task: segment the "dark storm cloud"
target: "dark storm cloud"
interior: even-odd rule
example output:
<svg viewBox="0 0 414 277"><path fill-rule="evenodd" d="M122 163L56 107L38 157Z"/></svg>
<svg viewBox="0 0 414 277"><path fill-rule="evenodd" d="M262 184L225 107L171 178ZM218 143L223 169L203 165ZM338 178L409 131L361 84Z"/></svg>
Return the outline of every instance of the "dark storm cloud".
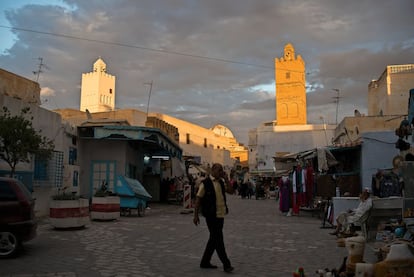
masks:
<svg viewBox="0 0 414 277"><path fill-rule="evenodd" d="M414 63L413 0L384 1L371 0L361 1L314 1L288 0L284 1L244 0L235 1L217 0L207 1L183 0L161 1L84 1L66 0L67 7L30 5L14 11L6 11L11 26L94 40L89 41L14 30L17 40L13 47L0 57L0 67L33 79L32 71L37 69L38 57L42 57L49 69L44 69L39 81L44 93L45 107L52 109L59 108L79 108L81 73L90 72L96 59L101 56L107 64L108 73L117 76L117 108L135 108L146 110L149 88L144 82L154 81L149 111L165 113L209 128L215 124L226 124L241 142L247 143L247 131L257 127L259 123L275 120L274 59L282 56L284 45L290 41L306 63L307 81L310 87L307 97L309 123L321 123L321 117L334 124L336 109L334 88L340 89L339 117L353 114L354 108L366 113L367 86L370 80L378 78L388 64ZM125 46L102 43L96 41L117 43ZM235 62L217 61L221 59Z"/></svg>

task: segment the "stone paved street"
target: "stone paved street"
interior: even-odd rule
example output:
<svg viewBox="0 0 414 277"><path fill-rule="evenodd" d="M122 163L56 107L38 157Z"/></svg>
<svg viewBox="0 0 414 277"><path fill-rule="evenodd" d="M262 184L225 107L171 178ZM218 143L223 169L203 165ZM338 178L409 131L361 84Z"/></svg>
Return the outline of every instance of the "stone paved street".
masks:
<svg viewBox="0 0 414 277"><path fill-rule="evenodd" d="M211 263L218 265L220 269L199 269L199 262L208 237L208 232L204 219L197 228L192 222L192 214L181 214L181 206L153 204L144 217L122 217L116 222L92 222L87 228L80 230L60 231L52 229L46 219L40 223L37 238L27 243L23 252L19 257L14 259L0 260L0 276L65 276L70 277L81 276L229 276L222 269L215 253ZM328 234L333 229L321 229L321 220L308 214L289 217L283 216L279 213L274 199L260 200L241 199L237 196L228 196L230 213L225 220L224 232L226 248L235 270L232 276L292 276L292 272L302 265L308 276L315 276L316 269L339 267L347 249L337 247L335 238Z"/></svg>

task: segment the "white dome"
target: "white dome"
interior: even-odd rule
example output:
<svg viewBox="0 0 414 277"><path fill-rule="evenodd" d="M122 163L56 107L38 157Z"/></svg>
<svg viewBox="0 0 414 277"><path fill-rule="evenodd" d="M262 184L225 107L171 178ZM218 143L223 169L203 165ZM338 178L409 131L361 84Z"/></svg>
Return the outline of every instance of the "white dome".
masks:
<svg viewBox="0 0 414 277"><path fill-rule="evenodd" d="M224 126L219 124L220 125L216 125L212 128L211 129L215 134L226 137L230 138L234 138L234 136L230 129Z"/></svg>

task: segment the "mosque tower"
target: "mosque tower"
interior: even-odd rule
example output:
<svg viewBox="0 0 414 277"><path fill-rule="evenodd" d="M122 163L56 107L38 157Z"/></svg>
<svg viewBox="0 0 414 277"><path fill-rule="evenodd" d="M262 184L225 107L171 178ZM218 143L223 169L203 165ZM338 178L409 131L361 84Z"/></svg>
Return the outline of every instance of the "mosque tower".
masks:
<svg viewBox="0 0 414 277"><path fill-rule="evenodd" d="M275 72L276 94L276 117L277 125L307 125L307 115L305 77L305 63L300 55L295 56L295 49L289 42L284 49L284 56L279 59L275 58Z"/></svg>
<svg viewBox="0 0 414 277"><path fill-rule="evenodd" d="M85 73L82 74L81 92L80 103L80 110L85 112L87 108L87 110L92 113L99 112L105 112L115 110L115 76L106 73L106 65L104 61L99 57L97 61L93 64L93 72Z"/></svg>

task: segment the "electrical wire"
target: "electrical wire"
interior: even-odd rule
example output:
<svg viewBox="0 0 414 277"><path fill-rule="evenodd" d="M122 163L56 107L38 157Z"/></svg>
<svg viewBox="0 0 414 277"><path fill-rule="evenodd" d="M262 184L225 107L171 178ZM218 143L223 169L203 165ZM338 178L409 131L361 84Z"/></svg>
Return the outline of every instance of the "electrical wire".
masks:
<svg viewBox="0 0 414 277"><path fill-rule="evenodd" d="M82 37L70 35L56 33L41 31L31 29L15 27L0 25L0 28L4 28L7 29L33 33L52 36L85 41L117 46L129 48L132 48L149 51L161 53L171 54L183 56L214 61L250 66L269 69L274 69L274 67L264 65L242 62L228 59L205 56L185 53L167 50L158 49L146 47L142 46L116 42L107 41Z"/></svg>
<svg viewBox="0 0 414 277"><path fill-rule="evenodd" d="M136 45L133 45L124 43L107 41L76 36L50 32L36 30L27 28L15 27L0 25L0 28L8 29L38 34L58 37L98 43L109 45L138 49L148 51L182 56L207 60L226 63L236 64L260 68L271 69L275 69L275 66L270 66L258 64L250 63L227 59L185 53L174 51L153 48ZM278 71L284 71L301 73L305 73L305 75L309 75L314 72L306 72L289 69L281 68L280 67L276 69ZM366 80L351 79L355 81L366 82ZM333 78L338 78L337 76Z"/></svg>

